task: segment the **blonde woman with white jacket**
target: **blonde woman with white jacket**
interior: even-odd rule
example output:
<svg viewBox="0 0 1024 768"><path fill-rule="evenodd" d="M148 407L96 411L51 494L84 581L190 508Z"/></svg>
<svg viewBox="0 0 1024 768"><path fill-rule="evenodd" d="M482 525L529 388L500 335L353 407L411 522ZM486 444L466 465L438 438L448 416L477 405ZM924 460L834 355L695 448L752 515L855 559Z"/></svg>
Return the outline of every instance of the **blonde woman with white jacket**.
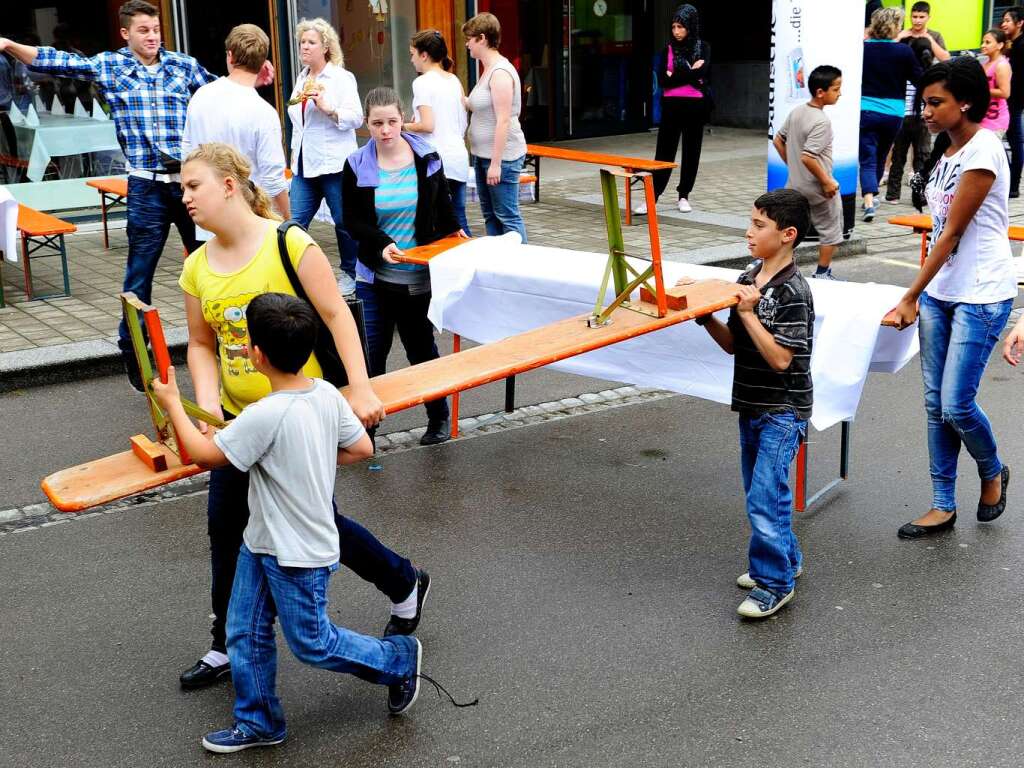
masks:
<svg viewBox="0 0 1024 768"><path fill-rule="evenodd" d="M339 284L343 296L354 293L357 245L343 228L342 195L342 172L346 158L358 147L355 132L363 123L363 114L355 77L346 69L337 33L325 19L300 20L296 30L302 67L289 101L288 114L292 124L291 165L293 176L290 194L293 217L305 226L309 224L325 199L334 222L342 268Z"/></svg>

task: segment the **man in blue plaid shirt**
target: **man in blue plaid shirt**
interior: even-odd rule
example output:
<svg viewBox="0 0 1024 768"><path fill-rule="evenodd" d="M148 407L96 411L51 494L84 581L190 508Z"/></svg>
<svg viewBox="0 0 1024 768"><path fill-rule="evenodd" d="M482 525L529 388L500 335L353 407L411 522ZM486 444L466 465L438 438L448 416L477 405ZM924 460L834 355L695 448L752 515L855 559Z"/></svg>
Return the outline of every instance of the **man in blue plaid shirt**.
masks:
<svg viewBox="0 0 1024 768"><path fill-rule="evenodd" d="M143 302L151 302L152 283L158 262L173 222L188 252L197 247L195 227L182 202L179 172L182 136L188 103L193 91L217 79L190 56L163 50L157 8L145 0L130 0L119 7L120 31L128 45L116 52L104 52L90 58L44 46L27 46L0 37L0 52L5 51L37 71L96 82L113 115L119 141L128 162L127 232L130 244L123 289L135 293ZM119 331L119 343L129 380L138 391L144 389L123 319Z"/></svg>

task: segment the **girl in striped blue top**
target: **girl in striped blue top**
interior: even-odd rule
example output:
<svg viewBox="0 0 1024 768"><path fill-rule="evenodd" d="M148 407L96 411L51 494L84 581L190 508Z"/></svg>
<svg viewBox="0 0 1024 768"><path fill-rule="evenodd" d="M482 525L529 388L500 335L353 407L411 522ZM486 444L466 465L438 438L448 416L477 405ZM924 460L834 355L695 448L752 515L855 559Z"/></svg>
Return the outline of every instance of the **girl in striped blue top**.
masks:
<svg viewBox="0 0 1024 768"><path fill-rule="evenodd" d="M431 296L429 272L425 266L398 263L394 257L406 249L427 244L456 233L465 236L455 216L441 159L433 145L416 134L402 132L403 110L398 96L391 88L377 88L368 93L365 102L366 122L373 140L348 157L343 173L343 206L345 227L359 244L356 294L363 302L371 377L384 374L396 327L411 365L438 358L432 325L427 316ZM447 441L450 429L448 404L443 399L426 404L429 422L420 444L432 444Z"/></svg>

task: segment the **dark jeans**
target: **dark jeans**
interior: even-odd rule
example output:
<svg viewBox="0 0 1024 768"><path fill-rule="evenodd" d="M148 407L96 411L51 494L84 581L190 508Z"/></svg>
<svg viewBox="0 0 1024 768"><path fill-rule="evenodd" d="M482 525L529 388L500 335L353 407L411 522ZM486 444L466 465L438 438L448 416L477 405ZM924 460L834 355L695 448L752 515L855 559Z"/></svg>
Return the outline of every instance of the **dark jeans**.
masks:
<svg viewBox="0 0 1024 768"><path fill-rule="evenodd" d="M342 194L342 172L309 178L298 175L293 176L289 194L290 204L293 218L307 228L319 209L322 201L326 200L334 223L342 270L354 279L358 249L358 244L343 227Z"/></svg>
<svg viewBox="0 0 1024 768"><path fill-rule="evenodd" d="M369 355L369 376L377 376L385 373L396 327L410 364L414 365L438 358L439 354L434 337L434 329L427 316L431 296L430 292L410 295L408 287L379 281L372 284L357 280L356 295L363 303L364 319ZM449 418L449 407L445 398L425 403L428 419L433 422L439 422Z"/></svg>
<svg viewBox="0 0 1024 768"><path fill-rule="evenodd" d="M892 158L886 192L886 200L900 200L903 175L909 152L913 151L912 169L914 173L921 173L931 149L931 138L922 118L918 116L905 116L892 148Z"/></svg>
<svg viewBox="0 0 1024 768"><path fill-rule="evenodd" d="M249 476L230 465L210 471L208 506L208 531L210 542L212 575L211 594L214 617L211 633L213 637L212 650L226 652L226 638L225 625L243 533L249 517L248 496ZM339 532L341 556L340 562L364 580L372 583L393 602L401 602L409 596L416 583L416 570L408 559L402 558L382 544L369 531L350 519L339 514L335 506L335 521Z"/></svg>
<svg viewBox="0 0 1024 768"><path fill-rule="evenodd" d="M859 147L859 166L861 194L878 194L881 179L884 174L885 160L901 127L904 118L866 110L861 112Z"/></svg>
<svg viewBox="0 0 1024 768"><path fill-rule="evenodd" d="M1010 107L1010 118L1006 136L1010 147L1010 169L1011 177L1010 192L1018 192L1024 163L1024 107Z"/></svg>
<svg viewBox="0 0 1024 768"><path fill-rule="evenodd" d="M464 182L448 179L447 184L455 215L462 229L467 236L472 236L468 223L465 204L466 194L466 182Z"/></svg>
<svg viewBox="0 0 1024 768"><path fill-rule="evenodd" d="M124 292L133 292L139 299L147 304L151 302L152 284L159 259L167 240L172 222L176 226L186 250L191 253L199 244L195 236L195 226L182 202L182 189L180 184L152 180L128 176L127 222L129 249L123 287ZM126 323L122 318L119 328L119 346L124 350L131 350L131 344Z"/></svg>
<svg viewBox="0 0 1024 768"><path fill-rule="evenodd" d="M700 160L706 116L706 111L703 99L675 97L663 97L661 103L661 123L658 131L655 160L675 162L677 148L681 141L682 151L680 162L680 180L677 189L679 198L689 197L694 186ZM653 178L655 197L659 199L668 184L672 170L654 171Z"/></svg>

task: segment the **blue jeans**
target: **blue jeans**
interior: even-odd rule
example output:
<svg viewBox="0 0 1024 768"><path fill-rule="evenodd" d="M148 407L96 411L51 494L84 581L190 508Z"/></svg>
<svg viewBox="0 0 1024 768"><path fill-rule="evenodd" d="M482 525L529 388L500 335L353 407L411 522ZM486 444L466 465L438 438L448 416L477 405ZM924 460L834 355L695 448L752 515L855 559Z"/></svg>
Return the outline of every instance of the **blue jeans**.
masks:
<svg viewBox="0 0 1024 768"><path fill-rule="evenodd" d="M465 204L466 190L466 182L459 181L448 179L447 184L449 192L456 218L460 226L467 236L472 236L468 223Z"/></svg>
<svg viewBox="0 0 1024 768"><path fill-rule="evenodd" d="M147 304L151 302L153 281L158 262L167 240L172 222L176 226L185 248L189 253L199 246L195 236L195 226L182 201L182 189L179 183L169 183L129 176L128 183L127 216L128 256L123 286L124 292L133 292L139 299ZM126 322L122 318L119 328L119 345L122 350L131 350L131 343Z"/></svg>
<svg viewBox="0 0 1024 768"><path fill-rule="evenodd" d="M236 563L249 515L248 499L249 475L229 465L212 470L210 474L208 501L208 529L211 557L211 598L214 617L211 632L213 637L211 649L224 652L226 645L226 623L236 570ZM338 529L341 552L341 563L361 578L372 583L395 604L407 598L416 584L416 570L408 559L401 557L381 543L372 533L354 521L338 513L335 508L335 521Z"/></svg>
<svg viewBox="0 0 1024 768"><path fill-rule="evenodd" d="M1010 108L1010 118L1006 135L1010 148L1010 191L1019 191L1019 187L1024 163L1024 108Z"/></svg>
<svg viewBox="0 0 1024 768"><path fill-rule="evenodd" d="M519 176L523 166L524 156L510 161L501 161L501 179L498 185L492 186L487 185L487 171L491 161L487 158L476 158L475 167L476 188L487 235L494 236L513 231L520 232L523 244L527 242L526 228L519 209Z"/></svg>
<svg viewBox="0 0 1024 768"><path fill-rule="evenodd" d="M886 158L902 125L903 118L866 110L861 112L860 121L859 150L859 169L861 190L862 194L878 194L879 184L884 172Z"/></svg>
<svg viewBox="0 0 1024 768"><path fill-rule="evenodd" d="M343 227L342 193L342 172L309 178L298 175L293 176L289 194L290 204L293 218L307 228L319 209L322 201L326 200L334 223L342 270L354 279L355 274L358 245Z"/></svg>
<svg viewBox="0 0 1024 768"><path fill-rule="evenodd" d="M934 299L924 293L919 300L919 329L925 405L928 425L928 443L933 496L933 508L947 512L956 510L955 487L960 446L964 445L977 464L980 478L985 482L999 475L1002 467L990 422L975 400L990 354L1007 322L1012 306L1012 300L985 304L954 303Z"/></svg>
<svg viewBox="0 0 1024 768"><path fill-rule="evenodd" d="M277 662L273 625L276 616L291 652L302 662L323 669L352 674L368 682L386 685L398 683L415 671L417 651L415 639L400 635L378 640L332 624L327 614L327 588L331 574L339 567L299 568L281 566L273 555L254 554L243 544L240 549L228 617L228 649L235 697L234 714L236 724L250 734L266 738L281 738L286 731L283 709L275 691Z"/></svg>
<svg viewBox="0 0 1024 768"><path fill-rule="evenodd" d="M801 420L791 411L757 415L740 414L739 420L741 467L748 516L752 531L749 547L749 575L760 585L782 596L793 590L796 571L801 567L802 555L796 537L792 530L792 494L789 485L790 467L796 455L801 438L806 435L806 421Z"/></svg>
<svg viewBox="0 0 1024 768"><path fill-rule="evenodd" d="M427 315L431 297L431 292L410 295L407 286L387 283L378 279L373 284L362 281L356 282L356 296L363 302L364 324L369 354L368 367L371 378L386 373L388 356L391 350L396 327L410 365L415 365L439 358L439 354L434 335L434 328ZM425 403L428 419L432 422L440 422L449 418L449 408L446 398L442 398Z"/></svg>

